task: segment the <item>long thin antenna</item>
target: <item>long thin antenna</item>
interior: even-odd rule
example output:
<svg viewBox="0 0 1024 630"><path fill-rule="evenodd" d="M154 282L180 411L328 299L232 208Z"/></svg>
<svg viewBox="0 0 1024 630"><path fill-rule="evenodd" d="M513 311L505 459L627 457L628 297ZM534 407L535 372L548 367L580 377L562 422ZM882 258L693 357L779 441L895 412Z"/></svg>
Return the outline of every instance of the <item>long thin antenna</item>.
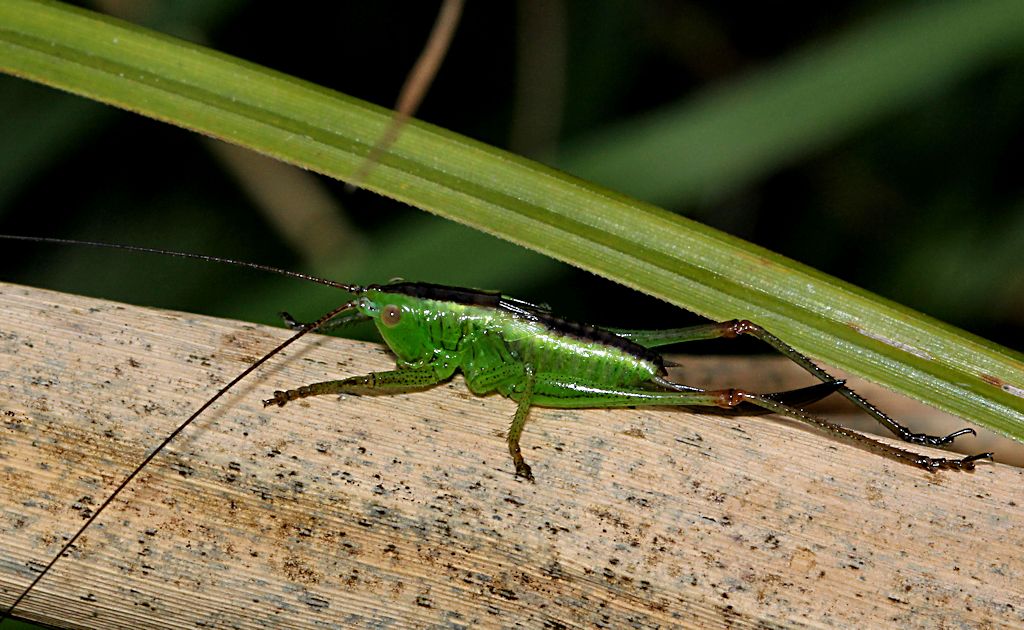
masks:
<svg viewBox="0 0 1024 630"><path fill-rule="evenodd" d="M232 265L276 274L308 281L357 293L362 292L362 286L346 284L308 274L291 271L260 264L208 255L113 243L45 237L0 234L0 239L27 242L68 245L76 245L120 250L141 253L148 253Z"/></svg>
<svg viewBox="0 0 1024 630"><path fill-rule="evenodd" d="M341 313L355 307L357 301L351 301L337 307L314 322L305 326L297 333L277 346L251 365L218 391L162 441L116 488L91 516L84 523L45 567L22 592L10 607L0 613L0 623L9 618L15 609L47 574L98 517L136 476L177 436L208 408L238 383L267 361L282 351L298 339L322 326ZM14 237L23 240L34 240L42 242L64 242L59 239L46 239L30 237ZM157 250L131 247L127 249L136 249L149 252L161 252ZM208 258L203 256L183 255L187 257ZM262 265L243 265L258 268Z"/></svg>

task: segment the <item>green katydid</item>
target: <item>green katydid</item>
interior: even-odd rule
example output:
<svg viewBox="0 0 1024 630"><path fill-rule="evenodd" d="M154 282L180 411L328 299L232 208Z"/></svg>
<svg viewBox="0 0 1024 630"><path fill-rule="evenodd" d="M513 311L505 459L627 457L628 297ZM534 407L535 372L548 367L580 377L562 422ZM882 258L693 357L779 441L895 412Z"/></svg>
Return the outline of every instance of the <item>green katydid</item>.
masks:
<svg viewBox="0 0 1024 630"><path fill-rule="evenodd" d="M562 408L620 407L646 405L705 407L775 413L796 419L885 456L928 469L972 469L975 461L992 456L989 452L957 459L928 457L885 444L807 413L797 406L836 392L851 400L905 442L942 446L973 429L965 428L943 437L911 432L779 339L751 322L738 320L665 330L631 330L605 329L560 319L547 309L496 293L415 282L395 282L383 285L346 287L360 296L344 306L333 322L372 320L398 361L399 369L312 384L276 393L263 404L280 406L303 397L333 394L391 394L422 390L449 380L457 370L462 371L468 388L476 394L497 392L518 402L508 434L508 448L518 476L533 481L532 471L521 454L520 440L531 405ZM706 390L668 381L663 358L651 348L678 343L748 334L768 344L822 381L822 385L771 394L757 394L738 389ZM312 325L298 324L285 314L292 327L307 331Z"/></svg>
<svg viewBox="0 0 1024 630"><path fill-rule="evenodd" d="M533 474L521 451L520 442L531 405L564 408L625 407L646 405L709 408L732 413L777 413L822 430L836 438L890 458L931 471L942 469L972 470L976 461L993 457L989 452L958 458L933 458L884 443L805 412L802 406L836 392L847 398L902 440L914 444L945 446L961 435L976 433L968 427L942 437L911 432L778 338L753 323L738 320L665 330L630 330L602 328L559 319L546 308L493 292L405 281L363 286L346 284L266 266L202 255L112 244L0 235L1 239L96 246L206 260L262 270L336 287L356 296L310 324L300 324L284 313L285 321L298 332L256 361L211 397L169 435L123 480L6 611L0 614L0 620L6 618L122 490L174 438L238 382L307 333L363 320L371 320L397 359L398 369L311 384L275 393L263 405L281 405L306 396L350 394L387 395L421 390L443 383L461 370L469 389L476 394L498 393L518 403L506 439L517 477L533 481ZM816 386L761 395L738 389L705 390L668 380L665 361L653 348L696 340L733 337L745 334L764 341L822 382Z"/></svg>

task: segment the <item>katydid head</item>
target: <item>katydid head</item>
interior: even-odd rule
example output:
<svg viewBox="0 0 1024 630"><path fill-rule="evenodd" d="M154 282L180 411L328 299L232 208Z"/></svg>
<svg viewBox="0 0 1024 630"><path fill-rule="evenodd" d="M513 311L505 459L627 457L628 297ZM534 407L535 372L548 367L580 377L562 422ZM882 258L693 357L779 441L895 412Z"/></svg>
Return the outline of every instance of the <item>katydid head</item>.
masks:
<svg viewBox="0 0 1024 630"><path fill-rule="evenodd" d="M547 310L503 295L499 292L480 290L421 282L395 280L386 284L374 284L363 287L353 287L353 292L360 296L353 301L360 316L372 318L384 340L401 362L407 366L421 364L436 358L440 351L436 339L443 332L454 310L458 310L462 317L469 317L472 310L478 308L504 310L524 319L535 320Z"/></svg>
<svg viewBox="0 0 1024 630"><path fill-rule="evenodd" d="M407 364L419 363L431 358L435 349L426 332L432 319L436 319L437 314L423 307L423 300L412 296L389 292L386 286L370 286L356 301L356 307L359 312L372 319L384 340L402 363Z"/></svg>
<svg viewBox="0 0 1024 630"><path fill-rule="evenodd" d="M389 291L389 285L372 285L367 287L355 301L356 307L360 313L371 318L386 343L402 363L416 363L432 358L436 346L432 343L427 333L431 323L437 321L439 314L425 307L423 299L398 292Z"/></svg>

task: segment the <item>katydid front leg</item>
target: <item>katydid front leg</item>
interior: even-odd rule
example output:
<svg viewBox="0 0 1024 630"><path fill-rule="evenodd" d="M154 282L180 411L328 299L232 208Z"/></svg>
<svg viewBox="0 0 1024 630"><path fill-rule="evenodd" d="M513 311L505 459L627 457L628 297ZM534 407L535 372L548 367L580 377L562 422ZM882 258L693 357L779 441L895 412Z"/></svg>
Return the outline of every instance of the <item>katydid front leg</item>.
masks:
<svg viewBox="0 0 1024 630"><path fill-rule="evenodd" d="M345 379L320 382L288 390L279 390L274 392L274 397L263 401L264 407L272 405L284 406L287 402L311 396L352 394L353 395L383 395L398 394L426 389L447 380L450 376L439 372L432 366L419 367L380 372L374 372L364 375L349 377Z"/></svg>

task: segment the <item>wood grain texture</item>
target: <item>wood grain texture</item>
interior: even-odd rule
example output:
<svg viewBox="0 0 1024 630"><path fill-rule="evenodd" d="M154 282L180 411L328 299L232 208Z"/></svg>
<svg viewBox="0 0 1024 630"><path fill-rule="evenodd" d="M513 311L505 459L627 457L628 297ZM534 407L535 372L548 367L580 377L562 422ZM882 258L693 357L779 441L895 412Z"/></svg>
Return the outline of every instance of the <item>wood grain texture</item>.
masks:
<svg viewBox="0 0 1024 630"><path fill-rule="evenodd" d="M391 397L324 398L266 410L258 402L274 389L393 366L383 347L320 337L299 346L239 386L155 461L19 609L19 616L58 626L116 628L415 627L434 626L667 627L671 626L974 627L1024 625L1022 470L999 464L983 465L974 473L928 474L767 418L701 416L670 409L565 411L534 409L523 444L538 483L515 480L502 436L515 406L501 397L474 397L459 379L429 392ZM82 521L147 451L221 385L289 333L244 323L134 307L10 285L0 285L0 606L6 607Z"/></svg>

